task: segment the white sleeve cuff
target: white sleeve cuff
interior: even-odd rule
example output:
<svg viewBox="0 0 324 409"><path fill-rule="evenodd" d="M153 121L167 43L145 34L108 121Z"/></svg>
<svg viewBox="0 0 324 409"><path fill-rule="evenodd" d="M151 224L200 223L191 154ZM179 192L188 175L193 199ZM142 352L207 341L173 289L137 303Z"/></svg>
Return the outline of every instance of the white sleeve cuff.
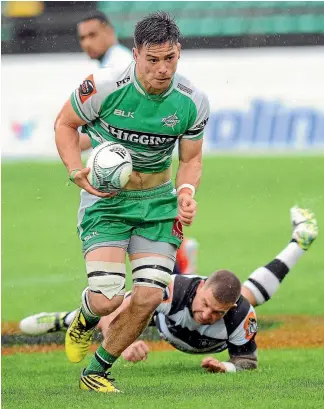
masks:
<svg viewBox="0 0 324 409"><path fill-rule="evenodd" d="M236 368L234 364L230 362L223 362L221 363L225 366L226 370L226 373L234 373L236 372Z"/></svg>

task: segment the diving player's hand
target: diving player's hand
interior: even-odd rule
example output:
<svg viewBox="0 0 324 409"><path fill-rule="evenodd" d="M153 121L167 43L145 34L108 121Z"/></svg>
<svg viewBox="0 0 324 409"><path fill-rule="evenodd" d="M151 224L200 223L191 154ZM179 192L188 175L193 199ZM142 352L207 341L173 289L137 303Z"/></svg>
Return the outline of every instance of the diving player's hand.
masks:
<svg viewBox="0 0 324 409"><path fill-rule="evenodd" d="M145 342L141 341L136 341L127 348L122 354L123 358L128 361L135 363L139 361L146 360L149 350L149 349Z"/></svg>
<svg viewBox="0 0 324 409"><path fill-rule="evenodd" d="M225 373L226 371L226 369L223 363L212 357L206 357L208 358L204 358L201 364L201 367L206 369L209 372Z"/></svg>
<svg viewBox="0 0 324 409"><path fill-rule="evenodd" d="M197 203L194 199L190 193L184 192L183 193L182 189L178 195L178 217L181 223L186 226L190 226L191 225L196 214L197 208Z"/></svg>
<svg viewBox="0 0 324 409"><path fill-rule="evenodd" d="M81 188L85 190L89 193L96 196L104 198L110 198L116 195L116 193L104 193L97 190L90 184L87 178L87 176L90 172L90 168L84 168L74 174L73 177L73 182Z"/></svg>

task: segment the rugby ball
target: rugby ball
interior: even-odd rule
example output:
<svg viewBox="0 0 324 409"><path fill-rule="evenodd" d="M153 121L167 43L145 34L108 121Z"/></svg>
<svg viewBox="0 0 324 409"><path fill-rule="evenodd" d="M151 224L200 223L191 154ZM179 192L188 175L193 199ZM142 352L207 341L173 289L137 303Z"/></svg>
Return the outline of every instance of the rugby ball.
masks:
<svg viewBox="0 0 324 409"><path fill-rule="evenodd" d="M89 157L87 162L87 166L90 170L88 177L89 183L96 189L102 192L109 193L114 193L119 191L128 183L132 170L132 159L127 149L120 144L107 141L94 148Z"/></svg>

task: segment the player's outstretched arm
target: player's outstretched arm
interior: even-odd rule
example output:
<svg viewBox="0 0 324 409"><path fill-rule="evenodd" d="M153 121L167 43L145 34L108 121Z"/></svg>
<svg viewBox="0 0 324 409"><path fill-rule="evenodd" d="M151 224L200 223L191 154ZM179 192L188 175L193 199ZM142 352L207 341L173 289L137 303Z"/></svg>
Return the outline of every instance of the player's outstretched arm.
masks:
<svg viewBox="0 0 324 409"><path fill-rule="evenodd" d="M178 215L179 219L183 225L187 226L191 225L195 216L197 208L197 204L194 198L195 192L199 185L202 171L202 139L196 141L188 140L181 140L179 146L179 166L176 178L176 184L178 199Z"/></svg>
<svg viewBox="0 0 324 409"><path fill-rule="evenodd" d="M230 358L228 362L221 362L213 357L207 357L202 360L201 367L202 367L209 372L224 373L228 372L232 373L240 371L257 369L258 364L257 355L257 346L255 340L258 328L256 315L253 307L250 305L245 317L230 335L227 341L227 345ZM247 304L247 300L243 301ZM235 316L231 319L235 320Z"/></svg>
<svg viewBox="0 0 324 409"><path fill-rule="evenodd" d="M257 356L253 354L249 355L234 356L227 362L219 362L216 358L212 357L207 357L203 359L201 363L201 367L205 369L206 371L214 373L224 373L231 372L229 373L245 370L250 370L257 369Z"/></svg>
<svg viewBox="0 0 324 409"><path fill-rule="evenodd" d="M317 221L314 214L308 210L296 207L290 209L291 216L291 220L293 231L291 241L271 262L264 266L259 268L252 273L242 286L242 293L253 306L261 305L271 299L280 286L284 278L294 266L302 255L309 249L312 243L316 238L318 234L318 228Z"/></svg>

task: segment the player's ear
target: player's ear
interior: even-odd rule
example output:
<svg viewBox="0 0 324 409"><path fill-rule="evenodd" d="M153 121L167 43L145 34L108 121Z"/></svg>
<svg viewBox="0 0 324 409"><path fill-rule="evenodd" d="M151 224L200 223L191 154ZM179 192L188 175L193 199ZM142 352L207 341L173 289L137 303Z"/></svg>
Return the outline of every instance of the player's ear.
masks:
<svg viewBox="0 0 324 409"><path fill-rule="evenodd" d="M177 43L178 57L178 59L180 59L181 49L182 48L180 43Z"/></svg>
<svg viewBox="0 0 324 409"><path fill-rule="evenodd" d="M199 292L203 287L205 283L205 281L203 280L201 280L197 288L197 292Z"/></svg>
<svg viewBox="0 0 324 409"><path fill-rule="evenodd" d="M137 61L138 53L138 52L137 48L133 47L132 52L134 60Z"/></svg>

